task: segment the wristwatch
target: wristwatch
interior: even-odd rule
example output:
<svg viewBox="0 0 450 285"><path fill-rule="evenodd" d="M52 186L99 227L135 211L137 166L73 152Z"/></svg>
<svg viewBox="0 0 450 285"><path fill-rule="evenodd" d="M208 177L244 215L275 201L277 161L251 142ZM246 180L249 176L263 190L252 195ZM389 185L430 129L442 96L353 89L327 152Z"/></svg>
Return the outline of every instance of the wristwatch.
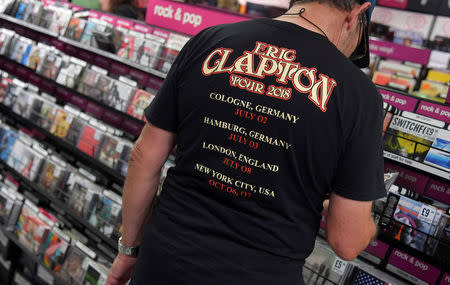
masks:
<svg viewBox="0 0 450 285"><path fill-rule="evenodd" d="M123 245L121 242L122 241L122 237L120 237L118 241L118 252L124 255L132 257L137 257L139 249L139 246L131 246L133 247Z"/></svg>

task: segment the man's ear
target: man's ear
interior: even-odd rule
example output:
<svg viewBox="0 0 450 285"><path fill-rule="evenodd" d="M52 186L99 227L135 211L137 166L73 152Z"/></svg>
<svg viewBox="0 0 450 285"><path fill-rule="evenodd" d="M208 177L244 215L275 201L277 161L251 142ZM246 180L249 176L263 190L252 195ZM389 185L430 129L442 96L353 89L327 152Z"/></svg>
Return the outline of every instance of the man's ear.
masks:
<svg viewBox="0 0 450 285"><path fill-rule="evenodd" d="M361 14L366 13L366 11L370 8L371 4L369 2L365 2L364 4L359 5L359 4L354 6L347 16L345 20L347 28L347 30L351 30L355 28L355 25L358 25L359 21L359 18Z"/></svg>

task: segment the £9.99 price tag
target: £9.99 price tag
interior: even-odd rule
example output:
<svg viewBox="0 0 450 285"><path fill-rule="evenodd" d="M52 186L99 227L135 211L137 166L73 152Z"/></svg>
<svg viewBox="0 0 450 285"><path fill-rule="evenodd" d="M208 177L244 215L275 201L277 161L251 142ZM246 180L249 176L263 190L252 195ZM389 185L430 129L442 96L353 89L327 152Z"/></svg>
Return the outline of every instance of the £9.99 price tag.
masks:
<svg viewBox="0 0 450 285"><path fill-rule="evenodd" d="M426 223L432 223L435 215L436 213L436 209L430 206L424 205L422 205L419 212L418 219Z"/></svg>
<svg viewBox="0 0 450 285"><path fill-rule="evenodd" d="M342 275L344 274L348 263L347 262L343 260L338 257L336 257L334 261L331 270L332 268L332 271L340 275Z"/></svg>

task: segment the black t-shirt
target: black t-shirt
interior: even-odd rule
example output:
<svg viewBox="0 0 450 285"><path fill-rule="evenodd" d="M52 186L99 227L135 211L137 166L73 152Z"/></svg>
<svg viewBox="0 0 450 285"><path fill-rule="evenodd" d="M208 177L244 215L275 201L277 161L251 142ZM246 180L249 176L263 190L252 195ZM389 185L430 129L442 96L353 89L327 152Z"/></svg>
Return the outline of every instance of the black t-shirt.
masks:
<svg viewBox="0 0 450 285"><path fill-rule="evenodd" d="M323 201L326 194L332 192L353 200L373 200L384 196L382 144L382 99L371 81L324 37L291 23L268 19L258 19L244 22L207 28L189 41L176 60L155 100L145 113L147 120L155 126L177 134L176 167L169 170L155 214L147 226L134 281L146 280L152 284L268 284L286 285L301 284L301 267L306 257L311 253L319 226Z"/></svg>

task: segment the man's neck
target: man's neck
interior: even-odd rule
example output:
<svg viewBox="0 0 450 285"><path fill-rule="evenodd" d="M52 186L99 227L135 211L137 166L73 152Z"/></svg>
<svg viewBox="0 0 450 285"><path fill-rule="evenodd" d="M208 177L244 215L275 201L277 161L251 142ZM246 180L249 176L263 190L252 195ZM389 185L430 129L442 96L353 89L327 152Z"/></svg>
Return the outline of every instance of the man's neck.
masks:
<svg viewBox="0 0 450 285"><path fill-rule="evenodd" d="M319 29L301 17L294 15L283 15L274 19L282 21L290 22L309 30L325 36L334 44L336 45L339 38L340 31L343 25L345 17L345 13L327 4L316 3L312 3L298 4L291 8L286 14L297 14L304 7L305 11L302 15L307 19L319 27Z"/></svg>

